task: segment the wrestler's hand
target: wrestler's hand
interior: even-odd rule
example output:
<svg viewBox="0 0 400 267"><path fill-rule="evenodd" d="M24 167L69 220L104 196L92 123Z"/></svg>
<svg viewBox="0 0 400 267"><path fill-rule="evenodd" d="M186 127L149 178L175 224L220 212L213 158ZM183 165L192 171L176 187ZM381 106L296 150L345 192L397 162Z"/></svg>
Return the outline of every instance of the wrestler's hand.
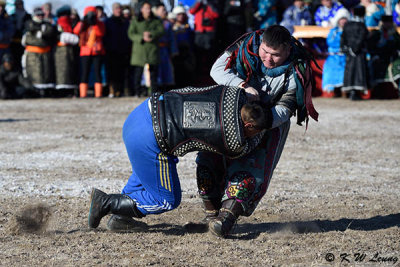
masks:
<svg viewBox="0 0 400 267"><path fill-rule="evenodd" d="M246 87L248 88L245 88L246 95L249 101L252 102L250 101L255 101L259 100L259 94L257 90L255 88L251 87Z"/></svg>

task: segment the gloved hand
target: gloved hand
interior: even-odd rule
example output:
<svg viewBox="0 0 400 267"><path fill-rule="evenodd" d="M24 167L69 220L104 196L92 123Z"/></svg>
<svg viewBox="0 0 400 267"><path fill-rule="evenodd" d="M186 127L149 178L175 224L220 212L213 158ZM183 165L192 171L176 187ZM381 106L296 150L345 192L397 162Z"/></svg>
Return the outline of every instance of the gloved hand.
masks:
<svg viewBox="0 0 400 267"><path fill-rule="evenodd" d="M60 36L60 42L67 44L76 45L79 41L79 37L77 35L70 33L66 32L62 32Z"/></svg>

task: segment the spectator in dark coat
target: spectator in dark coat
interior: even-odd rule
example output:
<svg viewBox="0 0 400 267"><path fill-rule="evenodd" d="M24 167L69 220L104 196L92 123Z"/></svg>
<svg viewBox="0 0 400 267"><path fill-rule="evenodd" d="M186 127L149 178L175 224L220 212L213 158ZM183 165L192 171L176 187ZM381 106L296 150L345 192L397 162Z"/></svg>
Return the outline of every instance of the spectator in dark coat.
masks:
<svg viewBox="0 0 400 267"><path fill-rule="evenodd" d="M341 49L346 55L346 60L345 71L342 90L344 92L348 92L351 100L361 100L361 94L368 89L367 84L368 79L367 76L367 63L366 59L368 31L364 23L365 7L361 6L354 7L354 16L350 21L345 24L341 38Z"/></svg>
<svg viewBox="0 0 400 267"><path fill-rule="evenodd" d="M15 61L15 63L20 69L21 67L21 59L25 49L24 48L21 43L22 38L23 34L25 31L25 25L27 21L31 20L31 16L24 8L24 2L21 0L16 0L15 3L15 12L11 17L13 22L15 26L15 31L10 48L11 52L14 57Z"/></svg>
<svg viewBox="0 0 400 267"><path fill-rule="evenodd" d="M242 35L251 28L252 24L253 11L251 1L247 0L223 0L223 5L224 3L222 14L224 19L222 19L223 25L224 47L225 47L231 44L235 41Z"/></svg>
<svg viewBox="0 0 400 267"><path fill-rule="evenodd" d="M9 49L12 37L14 34L15 28L10 17L8 15L5 9L5 5L6 5L5 1L1 0L0 3L0 59L4 53L10 52L9 51Z"/></svg>
<svg viewBox="0 0 400 267"><path fill-rule="evenodd" d="M371 86L374 87L380 84L396 80L395 76L399 74L399 67L393 69L393 66L399 66L400 39L400 35L397 31L392 16L382 16L379 29L372 30L368 42L368 52L370 53L371 57L369 64Z"/></svg>
<svg viewBox="0 0 400 267"><path fill-rule="evenodd" d="M105 20L106 33L103 40L106 51L106 66L109 84L109 97L119 97L123 93L125 77L126 72L129 67L131 41L129 40L127 32L129 27L129 21L122 16L122 8L120 3L116 2L112 4L112 16Z"/></svg>

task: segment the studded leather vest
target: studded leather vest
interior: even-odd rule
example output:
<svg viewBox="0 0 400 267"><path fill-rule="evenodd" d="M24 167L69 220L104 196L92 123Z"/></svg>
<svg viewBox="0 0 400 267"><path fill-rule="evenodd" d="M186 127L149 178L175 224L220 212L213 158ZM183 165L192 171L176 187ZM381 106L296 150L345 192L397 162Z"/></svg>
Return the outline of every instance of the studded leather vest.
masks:
<svg viewBox="0 0 400 267"><path fill-rule="evenodd" d="M198 88L188 87L181 89L172 90L163 94L155 93L151 95L151 109L155 136L161 150L165 153L177 156L182 156L191 151L207 151L219 153L232 157L239 156L249 147L243 132L243 125L240 114L240 110L247 100L244 92L241 88L219 85L203 88Z"/></svg>

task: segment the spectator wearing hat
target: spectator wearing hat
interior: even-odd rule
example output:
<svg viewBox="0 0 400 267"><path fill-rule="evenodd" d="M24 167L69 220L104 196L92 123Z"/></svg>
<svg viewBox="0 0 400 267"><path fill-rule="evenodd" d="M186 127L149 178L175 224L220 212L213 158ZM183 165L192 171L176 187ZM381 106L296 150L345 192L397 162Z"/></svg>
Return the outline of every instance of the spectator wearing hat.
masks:
<svg viewBox="0 0 400 267"><path fill-rule="evenodd" d="M24 31L25 33L25 28L26 22L32 19L31 15L25 10L23 0L16 0L15 3L15 11L13 15L11 15L11 18L15 26L15 32L10 45L10 49L11 53L14 57L15 63L20 69L21 67L21 59L25 49L24 48L21 43L22 38Z"/></svg>
<svg viewBox="0 0 400 267"><path fill-rule="evenodd" d="M15 31L15 28L13 23L11 19L5 10L6 2L2 0L0 2L0 59L5 53L9 52L10 44Z"/></svg>
<svg viewBox="0 0 400 267"><path fill-rule="evenodd" d="M311 25L312 23L312 15L307 5L306 7L304 0L294 0L293 5L289 6L285 11L283 15L283 18L280 24L281 25L287 28L290 32L294 32L294 26L305 25Z"/></svg>
<svg viewBox="0 0 400 267"><path fill-rule="evenodd" d="M386 82L393 82L398 90L398 82L400 78L400 60L399 56L400 48L400 35L397 30L393 21L393 16L386 15L382 16L380 26L378 30L372 30L368 42L368 51L371 56L369 63L370 76L371 80L371 85L374 90L376 86ZM380 92L372 92L378 94Z"/></svg>
<svg viewBox="0 0 400 267"><path fill-rule="evenodd" d="M332 20L337 12L342 8L344 8L342 4L335 2L332 0L321 0L321 6L317 8L317 9L314 16L316 26L329 27L333 27Z"/></svg>
<svg viewBox="0 0 400 267"><path fill-rule="evenodd" d="M185 9L181 6L174 6L172 13L174 16L175 23L173 25L173 30L177 45L178 49L178 55L173 58L173 62L175 77L175 83L178 88L182 88L186 86L192 85L194 81L194 76L196 65L196 60L194 52L194 47L193 43L194 35L193 31L188 22L188 17Z"/></svg>
<svg viewBox="0 0 400 267"><path fill-rule="evenodd" d="M32 20L28 21L26 27L26 32L22 39L22 45L25 46L25 51L22 62L24 73L36 89L38 89L41 95L44 96L49 95L51 91L49 91L55 87L53 48L57 40L57 32L56 27L46 20L44 20L44 11L40 8L35 8Z"/></svg>
<svg viewBox="0 0 400 267"><path fill-rule="evenodd" d="M122 95L125 84L125 74L129 68L130 52L132 44L128 37L129 20L125 19L122 15L122 8L120 3L114 2L112 5L112 16L108 17L105 22L106 29L106 33L103 39L106 51L106 67L108 76L109 88L109 97L118 97ZM127 83L125 87L129 87Z"/></svg>
<svg viewBox="0 0 400 267"><path fill-rule="evenodd" d="M62 95L69 94L73 95L78 88L78 74L79 64L75 49L79 42L79 38L75 33L74 35L70 16L71 12L71 8L69 5L65 5L56 10L57 20L58 42L55 48L54 56L55 60L56 88L60 93Z"/></svg>
<svg viewBox="0 0 400 267"><path fill-rule="evenodd" d="M342 92L348 93L351 100L362 100L361 95L368 90L367 79L367 62L366 58L367 48L367 40L369 32L365 25L364 19L365 13L365 6L360 5L353 8L353 17L344 25L342 34L340 47L346 56L345 72L344 74Z"/></svg>
<svg viewBox="0 0 400 267"><path fill-rule="evenodd" d="M25 91L31 87L26 79L24 79L18 66L15 61L13 56L9 53L5 53L2 57L0 69L0 99L10 99L22 97L25 93Z"/></svg>
<svg viewBox="0 0 400 267"><path fill-rule="evenodd" d="M343 80L346 61L346 57L340 50L340 43L344 25L345 25L350 18L350 14L348 10L342 7L336 14L332 21L334 26L329 32L326 41L328 48L328 56L325 62L323 67L322 80L322 86L323 92L322 96L327 97L340 96L340 89L343 85Z"/></svg>
<svg viewBox="0 0 400 267"><path fill-rule="evenodd" d="M97 19L96 12L96 8L93 6L89 6L84 9L84 19L78 23L72 31L80 37L79 45L80 43L81 71L81 77L79 87L80 97L87 97L89 76L91 66L93 63L95 80L94 87L94 97L102 97L102 80L101 69L103 58L105 54L105 49L102 40L105 34L105 26L103 22Z"/></svg>
<svg viewBox="0 0 400 267"><path fill-rule="evenodd" d="M161 37L164 33L164 28L161 20L155 17L151 10L152 6L149 2L145 1L141 4L139 15L131 21L128 31L128 36L132 41L131 65L133 66L134 79L133 86L133 93L131 90L130 95L136 95L138 96L143 95L148 96L148 87L143 93L141 89L141 83L144 66L148 64L150 73L151 91L155 92L159 91L157 78L158 76L158 65L160 61L159 48L158 44Z"/></svg>

